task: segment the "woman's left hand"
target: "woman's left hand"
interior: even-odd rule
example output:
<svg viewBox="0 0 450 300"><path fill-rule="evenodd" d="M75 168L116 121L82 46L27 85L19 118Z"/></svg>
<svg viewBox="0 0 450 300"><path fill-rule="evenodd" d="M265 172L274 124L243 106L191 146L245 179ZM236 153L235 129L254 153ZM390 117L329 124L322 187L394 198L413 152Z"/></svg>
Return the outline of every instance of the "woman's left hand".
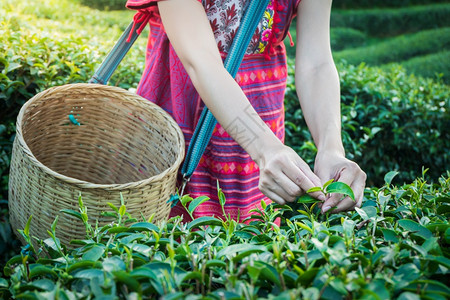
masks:
<svg viewBox="0 0 450 300"><path fill-rule="evenodd" d="M333 194L327 197L326 201L321 204L322 214L328 211L335 213L352 210L356 207L361 207L365 187L366 175L356 163L347 159L343 155L329 152L320 152L316 155L314 172L321 180L323 184L331 179L345 183L351 187L354 193L356 202L349 197L345 197L342 201L342 194Z"/></svg>

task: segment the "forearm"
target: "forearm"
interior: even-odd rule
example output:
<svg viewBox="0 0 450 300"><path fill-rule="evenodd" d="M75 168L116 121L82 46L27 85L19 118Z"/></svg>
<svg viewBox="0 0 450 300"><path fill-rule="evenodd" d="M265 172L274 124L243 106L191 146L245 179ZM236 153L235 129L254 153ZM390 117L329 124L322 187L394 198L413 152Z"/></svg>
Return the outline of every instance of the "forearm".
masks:
<svg viewBox="0 0 450 300"><path fill-rule="evenodd" d="M247 98L240 87L223 66L221 62L219 63L213 59L209 60L203 56L202 61L186 63L187 67L187 71L195 87L205 104L210 110L221 125L250 155L257 162L262 154L261 151L269 147L282 145L281 143L267 125L263 121L252 107Z"/></svg>
<svg viewBox="0 0 450 300"><path fill-rule="evenodd" d="M299 99L306 122L319 152L330 151L344 155L344 149L342 144L341 131L340 94L339 77L335 66L333 62L326 62L319 65L307 67L297 66L296 77L296 86Z"/></svg>

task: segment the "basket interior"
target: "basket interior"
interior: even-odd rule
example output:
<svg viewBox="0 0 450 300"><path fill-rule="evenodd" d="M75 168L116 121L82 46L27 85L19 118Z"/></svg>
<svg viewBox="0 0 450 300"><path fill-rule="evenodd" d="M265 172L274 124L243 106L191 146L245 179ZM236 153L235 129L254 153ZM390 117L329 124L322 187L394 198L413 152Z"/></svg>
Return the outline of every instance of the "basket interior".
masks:
<svg viewBox="0 0 450 300"><path fill-rule="evenodd" d="M167 114L156 106L145 100L110 91L105 92L102 88L83 88L79 87L46 94L29 105L24 113L22 124L22 132L24 140L35 157L43 164L54 171L69 177L97 184L120 184L139 181L157 175L174 165L180 153L180 139Z"/></svg>

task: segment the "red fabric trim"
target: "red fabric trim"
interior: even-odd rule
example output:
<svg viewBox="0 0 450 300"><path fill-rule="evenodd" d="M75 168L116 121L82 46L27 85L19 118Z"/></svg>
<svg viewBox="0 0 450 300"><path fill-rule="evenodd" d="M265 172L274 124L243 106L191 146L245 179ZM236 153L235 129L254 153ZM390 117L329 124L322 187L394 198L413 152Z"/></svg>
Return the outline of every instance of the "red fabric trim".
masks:
<svg viewBox="0 0 450 300"><path fill-rule="evenodd" d="M277 0L272 0L272 3L274 11L272 29L271 34L269 38L268 44L266 46L263 53L266 60L270 60L270 55L274 54L274 45L277 41L276 34L279 33L279 29L275 27L281 20L279 16L278 15L278 10L283 9L283 6L278 3Z"/></svg>
<svg viewBox="0 0 450 300"><path fill-rule="evenodd" d="M144 9L157 4L158 1L162 1L160 0L128 0L126 4L126 6L127 8L136 10L140 9Z"/></svg>
<svg viewBox="0 0 450 300"><path fill-rule="evenodd" d="M165 1L163 0L128 0L126 4L126 6L127 8L136 10L150 8L148 7L154 6L160 1ZM197 1L201 3L201 0L197 0Z"/></svg>
<svg viewBox="0 0 450 300"><path fill-rule="evenodd" d="M144 10L141 11L139 11L134 15L133 20L133 25L128 37L127 40L128 44L131 40L131 38L134 31L137 23L142 23L136 31L137 34L141 34L143 30L149 22L151 18L151 13Z"/></svg>

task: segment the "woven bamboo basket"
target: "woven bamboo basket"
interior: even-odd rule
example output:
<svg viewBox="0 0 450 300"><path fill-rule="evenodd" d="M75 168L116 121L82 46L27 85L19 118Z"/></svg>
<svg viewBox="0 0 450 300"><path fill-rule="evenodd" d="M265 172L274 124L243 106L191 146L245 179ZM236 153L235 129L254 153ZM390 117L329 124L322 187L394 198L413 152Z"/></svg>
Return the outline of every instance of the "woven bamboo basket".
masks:
<svg viewBox="0 0 450 300"><path fill-rule="evenodd" d="M48 238L47 231L58 214L57 237L66 245L73 239L84 239L86 230L80 220L59 211L63 209L72 209L78 211L78 197L81 195L93 225L97 219L100 225L110 223L111 219L100 215L102 211L112 211L106 202L110 202L119 207L122 194L128 212L135 217L154 215L154 221L167 220L171 207L167 202L172 194L176 192L176 179L178 169L184 157L185 146L182 132L173 119L164 111L156 105L137 95L119 88L94 84L70 84L45 90L32 98L22 107L17 120L17 129L11 162L9 189L9 205L11 225L17 234L17 229L23 229L30 215L33 215L29 234L42 239Z"/></svg>

